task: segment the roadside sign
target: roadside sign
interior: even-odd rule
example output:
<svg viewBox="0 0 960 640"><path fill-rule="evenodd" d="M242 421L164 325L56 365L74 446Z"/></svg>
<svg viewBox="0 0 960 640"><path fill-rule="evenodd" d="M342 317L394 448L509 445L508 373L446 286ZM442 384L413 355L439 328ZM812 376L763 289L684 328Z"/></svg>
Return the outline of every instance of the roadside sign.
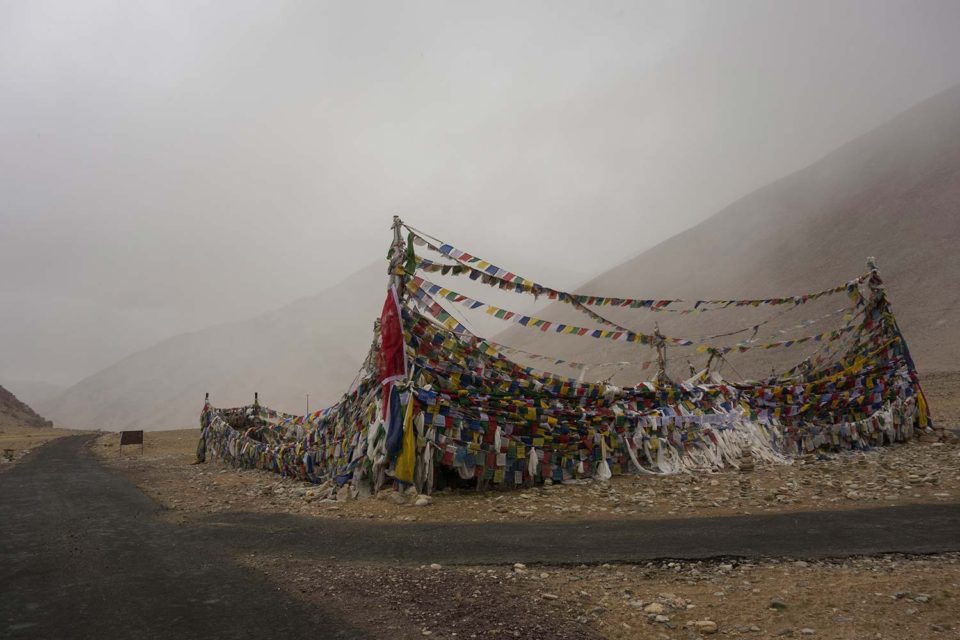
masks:
<svg viewBox="0 0 960 640"><path fill-rule="evenodd" d="M130 430L128 431L121 431L120 434L121 437L120 442L119 453L122 454L122 449L123 445L132 445L139 444L141 448L141 456L143 453L143 430Z"/></svg>

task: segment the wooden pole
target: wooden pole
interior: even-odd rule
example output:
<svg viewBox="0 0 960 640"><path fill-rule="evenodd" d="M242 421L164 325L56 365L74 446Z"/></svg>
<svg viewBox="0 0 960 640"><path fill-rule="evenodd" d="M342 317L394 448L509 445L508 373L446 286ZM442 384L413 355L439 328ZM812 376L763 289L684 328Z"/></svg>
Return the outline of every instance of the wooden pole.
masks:
<svg viewBox="0 0 960 640"><path fill-rule="evenodd" d="M669 379L666 372L667 362L665 337L660 333L658 323L655 323L655 329L656 345L658 365L658 372L656 378L657 386L665 386Z"/></svg>
<svg viewBox="0 0 960 640"><path fill-rule="evenodd" d="M713 346L707 349L709 354L708 360L706 364L704 375L709 376L711 372L711 367L713 362L716 357L718 352Z"/></svg>
<svg viewBox="0 0 960 640"><path fill-rule="evenodd" d="M393 240L391 245L389 271L391 285L395 287L399 300L402 302L405 296L405 286L406 277L404 271L404 261L407 247L403 240L401 231L403 223L399 216L394 215L392 224L393 236Z"/></svg>

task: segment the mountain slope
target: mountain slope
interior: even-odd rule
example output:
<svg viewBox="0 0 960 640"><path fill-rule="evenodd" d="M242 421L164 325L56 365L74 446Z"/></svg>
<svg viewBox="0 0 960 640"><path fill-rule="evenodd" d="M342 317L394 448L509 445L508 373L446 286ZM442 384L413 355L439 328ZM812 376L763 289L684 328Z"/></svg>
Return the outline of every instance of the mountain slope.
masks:
<svg viewBox="0 0 960 640"><path fill-rule="evenodd" d="M686 299L783 296L823 289L864 272L866 256L875 256L888 287L888 293L920 371L956 370L960 365L960 261L957 250L960 245L960 89L959 85L933 97L803 169L742 198L700 224L599 275L579 289L588 293L642 297L681 297ZM708 335L733 326L746 326L772 311L763 308L756 312L736 312L683 317L639 311L609 314L637 330L652 330L658 320L665 335ZM564 357L599 362L597 341L542 335L513 327L500 335L501 341ZM605 360L649 358L650 353L604 344ZM773 349L763 354L761 370L777 358L779 364L799 361L805 354L799 350L772 357ZM542 316L584 323L583 316L555 305ZM830 305L843 304L839 296L819 306L802 307L795 319L813 318ZM650 376L634 368L624 371L624 379Z"/></svg>
<svg viewBox="0 0 960 640"><path fill-rule="evenodd" d="M255 318L177 336L131 356L67 389L63 394L43 404L43 411L59 425L77 428L130 428L157 429L193 426L198 419L205 391L217 406L249 405L257 391L263 404L274 408L303 414L309 392L312 410L334 402L347 390L369 349L374 319L378 317L387 283L386 262L370 265L330 289Z"/></svg>
<svg viewBox="0 0 960 640"><path fill-rule="evenodd" d="M12 427L30 427L35 428L52 427L52 423L43 418L27 405L22 402L11 392L0 385L0 429Z"/></svg>

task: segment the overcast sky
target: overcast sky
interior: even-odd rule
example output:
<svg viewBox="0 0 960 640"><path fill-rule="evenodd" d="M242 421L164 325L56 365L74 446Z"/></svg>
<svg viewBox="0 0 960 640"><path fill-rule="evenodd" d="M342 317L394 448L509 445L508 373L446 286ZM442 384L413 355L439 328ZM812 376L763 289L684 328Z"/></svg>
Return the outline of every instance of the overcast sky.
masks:
<svg viewBox="0 0 960 640"><path fill-rule="evenodd" d="M391 215L547 282L570 286L711 215L738 197L804 165L960 79L960 2L537 2L172 2L0 0L0 379L31 379L67 384L171 335L258 313L323 289L385 254Z"/></svg>

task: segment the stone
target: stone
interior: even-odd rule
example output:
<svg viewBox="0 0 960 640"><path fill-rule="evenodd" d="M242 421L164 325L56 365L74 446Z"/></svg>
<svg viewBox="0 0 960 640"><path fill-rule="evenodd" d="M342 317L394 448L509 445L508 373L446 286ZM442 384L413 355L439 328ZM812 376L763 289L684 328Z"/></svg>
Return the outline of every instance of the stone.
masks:
<svg viewBox="0 0 960 640"><path fill-rule="evenodd" d="M800 634L803 635L807 636L811 636L816 634L815 630L811 628L801 628L800 630Z"/></svg>
<svg viewBox="0 0 960 640"><path fill-rule="evenodd" d="M777 610L784 610L788 608L788 605L783 601L779 599L772 599L769 604L769 608Z"/></svg>
<svg viewBox="0 0 960 640"><path fill-rule="evenodd" d="M665 610L664 605L655 602L647 605L643 608L643 611L648 614L662 614Z"/></svg>
<svg viewBox="0 0 960 640"><path fill-rule="evenodd" d="M415 499L414 505L418 507L422 507L430 505L432 502L432 497L425 495L420 495Z"/></svg>
<svg viewBox="0 0 960 640"><path fill-rule="evenodd" d="M694 625L697 631L704 634L713 634L717 632L718 626L716 622L709 620L701 620L695 622Z"/></svg>
<svg viewBox="0 0 960 640"><path fill-rule="evenodd" d="M663 615L657 615L653 618L656 623L668 623L670 620L669 616Z"/></svg>
<svg viewBox="0 0 960 640"><path fill-rule="evenodd" d="M442 569L442 565L437 563L433 563L428 566L432 570L438 570Z"/></svg>
<svg viewBox="0 0 960 640"><path fill-rule="evenodd" d="M555 594L549 593L543 593L542 592L541 597L546 600L558 600L559 596Z"/></svg>

